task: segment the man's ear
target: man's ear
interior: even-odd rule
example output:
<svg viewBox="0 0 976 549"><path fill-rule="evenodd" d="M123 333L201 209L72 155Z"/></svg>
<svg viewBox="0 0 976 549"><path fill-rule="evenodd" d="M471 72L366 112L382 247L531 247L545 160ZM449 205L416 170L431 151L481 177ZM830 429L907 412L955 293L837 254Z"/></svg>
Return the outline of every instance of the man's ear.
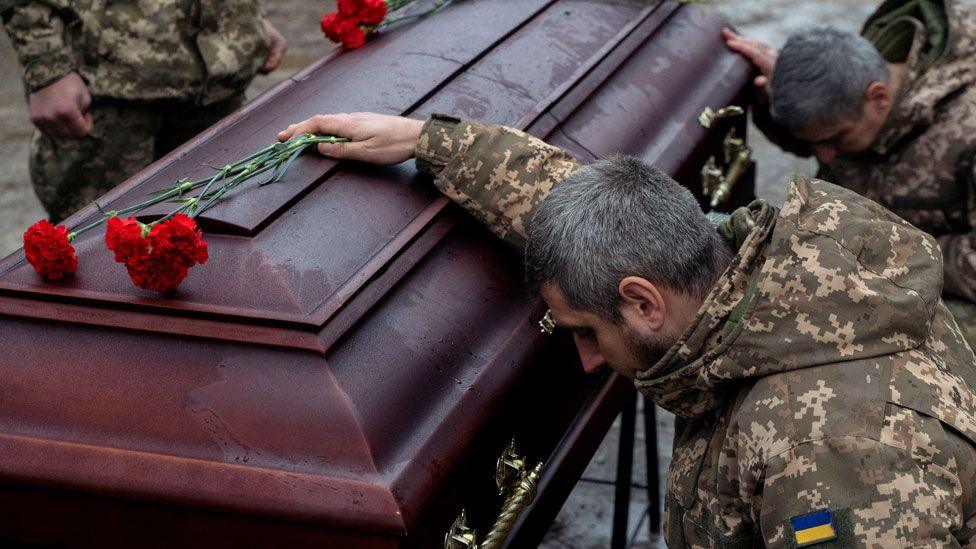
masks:
<svg viewBox="0 0 976 549"><path fill-rule="evenodd" d="M883 82L879 81L873 81L867 88L864 95L864 102L867 107L876 109L880 111L886 111L891 105L893 101L891 94L891 88Z"/></svg>
<svg viewBox="0 0 976 549"><path fill-rule="evenodd" d="M657 285L641 277L629 276L621 280L618 287L618 292L621 300L620 307L621 313L626 320L653 331L660 331L664 325L667 314L667 305L663 296Z"/></svg>

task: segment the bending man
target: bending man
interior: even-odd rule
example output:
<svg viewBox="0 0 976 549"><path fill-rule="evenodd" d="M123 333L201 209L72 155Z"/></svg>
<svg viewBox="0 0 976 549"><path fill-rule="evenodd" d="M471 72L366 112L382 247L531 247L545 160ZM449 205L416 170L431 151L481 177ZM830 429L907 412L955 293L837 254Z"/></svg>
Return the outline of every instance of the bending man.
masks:
<svg viewBox="0 0 976 549"><path fill-rule="evenodd" d="M942 2L897 0L885 2L868 20L860 36L830 28L816 28L791 36L781 51L759 41L724 31L728 47L748 57L762 73L757 79L761 96L768 94L769 106L757 105L756 124L785 149L804 156L815 155L821 164L820 178L842 185L879 203L937 239L944 256L946 302L970 344L976 348L976 188L976 61L976 19L972 10L953 0Z"/></svg>
<svg viewBox="0 0 976 549"><path fill-rule="evenodd" d="M319 148L324 154L382 164L398 163L416 155L417 168L434 176L435 185L506 240L525 250L528 283L547 301L558 326L572 331L583 367L592 372L606 365L632 380L640 391L681 418L667 484L665 537L671 547L786 547L831 540L844 547L957 546L976 543L976 360L941 300L942 258L935 240L871 201L823 181L796 179L782 211L760 201L737 211L715 230L688 191L662 172L632 157L612 157L581 167L569 154L516 130L436 116L425 122L371 114L317 116L281 132L281 140L303 132L339 134L353 141Z"/></svg>

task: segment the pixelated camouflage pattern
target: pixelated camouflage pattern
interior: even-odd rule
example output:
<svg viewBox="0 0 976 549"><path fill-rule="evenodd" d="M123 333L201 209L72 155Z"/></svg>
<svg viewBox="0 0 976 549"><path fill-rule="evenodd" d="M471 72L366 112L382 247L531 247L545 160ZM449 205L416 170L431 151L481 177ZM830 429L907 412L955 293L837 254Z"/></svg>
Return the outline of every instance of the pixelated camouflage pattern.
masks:
<svg viewBox="0 0 976 549"><path fill-rule="evenodd" d="M908 72L886 123L872 147L863 157L853 160L839 158L824 166L819 176L851 189L880 203L917 227L937 237L945 256L945 293L976 302L976 196L973 161L976 156L976 82L976 15L970 7L948 0L949 46L946 54L927 70L920 71L921 55L928 34L921 28L917 31L907 62Z"/></svg>
<svg viewBox="0 0 976 549"><path fill-rule="evenodd" d="M201 107L154 106L115 101L97 100L90 109L94 121L92 133L81 139L55 140L35 130L31 141L29 163L30 173L35 192L53 222L58 222L86 205L195 135L223 118L243 103L243 93L229 99Z"/></svg>
<svg viewBox="0 0 976 549"><path fill-rule="evenodd" d="M742 244L728 269L720 277L682 338L658 363L639 373L635 385L660 405L678 414L674 452L667 483L666 536L670 547L795 547L789 518L828 508L835 516L838 538L822 546L871 548L973 546L976 539L976 360L941 299L942 256L936 241L870 200L825 182L796 179L782 212L761 201L734 213L719 230L730 243ZM564 173L576 168L564 153L518 131L438 118L426 124L417 152L419 169L438 175L435 184L511 242L524 242L524 231L504 226L507 221L524 227L529 214Z"/></svg>
<svg viewBox="0 0 976 549"><path fill-rule="evenodd" d="M74 69L85 78L94 97L147 101L168 100L205 105L229 98L242 92L263 64L268 52L261 20L262 2L251 0L80 0L31 0L4 3L3 21L24 70L24 80L30 90L37 90Z"/></svg>
<svg viewBox="0 0 976 549"><path fill-rule="evenodd" d="M495 234L520 249L524 249L528 223L537 207L556 183L577 169L580 163L568 153L517 130L502 126L485 126L435 114L425 124L415 152L419 170L438 176L434 181L443 193L466 209L486 225Z"/></svg>
<svg viewBox="0 0 976 549"><path fill-rule="evenodd" d="M668 482L665 534L672 547L750 546L760 540L769 547L795 547L789 518L828 508L837 514L838 539L824 546L851 547L946 547L975 543L976 399L976 361L940 298L941 260L936 241L878 205L829 183L796 179L781 213L761 201L750 208L754 229L740 223L737 232L750 231L729 269L719 278L688 331L662 361L639 374L636 384L660 405L686 418L678 435Z"/></svg>

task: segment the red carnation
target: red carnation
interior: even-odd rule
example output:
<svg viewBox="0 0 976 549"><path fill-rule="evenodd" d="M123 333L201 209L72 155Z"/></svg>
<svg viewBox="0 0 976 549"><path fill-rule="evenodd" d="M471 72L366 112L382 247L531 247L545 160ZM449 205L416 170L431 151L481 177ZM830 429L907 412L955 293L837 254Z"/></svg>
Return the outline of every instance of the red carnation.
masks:
<svg viewBox="0 0 976 549"><path fill-rule="evenodd" d="M355 20L362 24L369 26L375 26L380 24L383 20L387 13L387 6L385 0L338 0L337 3L339 14L347 18Z"/></svg>
<svg viewBox="0 0 976 549"><path fill-rule="evenodd" d="M169 262L163 257L149 255L126 264L127 270L133 283L138 287L155 292L164 293L178 286L188 273L188 269L180 267Z"/></svg>
<svg viewBox="0 0 976 549"><path fill-rule="evenodd" d="M60 226L56 227L46 220L41 220L30 227L24 234L24 248L26 259L39 274L48 279L62 279L66 274L73 273L77 270L77 257L75 251L69 242L67 228Z"/></svg>
<svg viewBox="0 0 976 549"><path fill-rule="evenodd" d="M323 15L321 21L321 29L328 39L334 42L339 42L341 38L339 31L339 24L340 20L344 20L346 18L341 17L339 13L330 13Z"/></svg>
<svg viewBox="0 0 976 549"><path fill-rule="evenodd" d="M354 23L344 25L341 30L341 43L347 48L352 49L360 47L366 43L366 33L358 24L353 22Z"/></svg>
<svg viewBox="0 0 976 549"><path fill-rule="evenodd" d="M126 250L136 250L135 254L123 259L133 284L141 288L162 293L177 287L187 275L189 269L198 263L203 264L208 260L208 249L200 231L193 220L182 214L178 214L172 218L154 226L147 238L138 237L145 244L125 243ZM113 239L129 230L122 226L127 220L116 224L117 230L113 235ZM110 236L106 233L107 244Z"/></svg>
<svg viewBox="0 0 976 549"><path fill-rule="evenodd" d="M202 238L202 234L193 220L184 214L177 214L172 218L155 226L148 237L154 254L159 254L170 257L174 262L189 269L197 263L204 264L208 258L208 249L207 244Z"/></svg>
<svg viewBox="0 0 976 549"><path fill-rule="evenodd" d="M329 39L335 42L340 42L346 47L351 49L360 47L366 42L366 34L357 21L337 13L331 13L323 16L321 23L322 30Z"/></svg>
<svg viewBox="0 0 976 549"><path fill-rule="evenodd" d="M108 249L114 252L114 258L116 262L123 263L134 257L145 255L148 251L149 241L142 237L142 225L133 217L123 220L116 217L108 219L105 237L105 242Z"/></svg>

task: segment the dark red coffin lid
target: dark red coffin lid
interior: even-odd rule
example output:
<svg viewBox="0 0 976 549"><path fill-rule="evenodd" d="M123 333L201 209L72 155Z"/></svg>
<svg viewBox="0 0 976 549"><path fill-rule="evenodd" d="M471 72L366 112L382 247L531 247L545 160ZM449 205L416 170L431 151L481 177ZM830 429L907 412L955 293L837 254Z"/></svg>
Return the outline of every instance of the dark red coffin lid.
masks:
<svg viewBox="0 0 976 549"><path fill-rule="evenodd" d="M4 377L10 388L0 421L0 476L143 498L153 498L307 519L377 532L403 533L431 490L427 486L517 378L520 367L540 342L528 315L534 301L521 294L518 256L474 226L408 164L384 169L336 162L311 154L298 159L282 182L234 194L202 217L212 258L194 269L175 293L162 297L135 288L94 231L77 240L80 272L62 282L43 282L17 252L0 262L0 344L8 351ZM435 16L385 32L360 49L331 55L280 85L101 198L104 209L119 209L180 178L196 178L270 143L279 129L319 112L366 111L422 117L435 111L520 127L587 158L618 151L638 154L672 172L706 136L696 117L705 106L720 107L734 100L750 76L747 64L725 50L718 33L721 23L697 7L594 0L460 0ZM66 222L79 227L97 214L90 206Z"/></svg>

